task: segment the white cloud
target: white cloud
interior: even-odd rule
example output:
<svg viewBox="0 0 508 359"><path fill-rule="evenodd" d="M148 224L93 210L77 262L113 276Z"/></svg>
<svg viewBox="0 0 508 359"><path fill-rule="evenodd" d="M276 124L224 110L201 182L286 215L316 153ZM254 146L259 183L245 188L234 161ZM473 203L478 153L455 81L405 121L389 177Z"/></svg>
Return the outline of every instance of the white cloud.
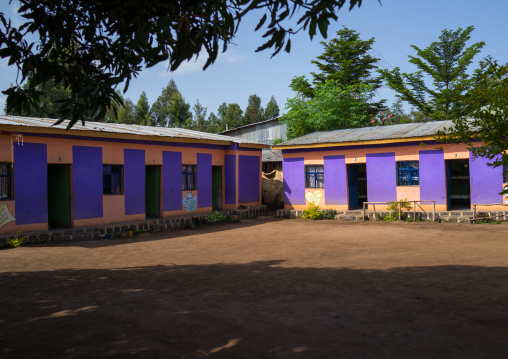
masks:
<svg viewBox="0 0 508 359"><path fill-rule="evenodd" d="M169 60L155 66L156 72L154 75L158 76L168 74L175 76L186 75L186 74L202 72L208 58L208 55L206 51L202 51L197 58L195 57L189 61L185 61L180 65L176 71L172 72L169 71ZM210 67L217 66L223 64L229 64L240 63L246 60L247 56L242 55L235 52L229 49L227 53L219 53L215 63L211 64Z"/></svg>

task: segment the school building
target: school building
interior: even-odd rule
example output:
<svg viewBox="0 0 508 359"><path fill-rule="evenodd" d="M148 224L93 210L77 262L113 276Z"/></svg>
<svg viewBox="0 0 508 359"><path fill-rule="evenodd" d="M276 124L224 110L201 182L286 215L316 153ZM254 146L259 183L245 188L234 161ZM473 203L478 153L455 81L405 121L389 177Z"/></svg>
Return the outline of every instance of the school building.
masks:
<svg viewBox="0 0 508 359"><path fill-rule="evenodd" d="M66 121L56 127L54 119L29 118L12 116L0 116L0 233L9 233L92 226L190 214L206 213L216 209L235 209L241 206L261 206L261 151L270 146L243 139L176 128L166 128L93 122L87 122L85 126L77 124L68 131Z"/></svg>
<svg viewBox="0 0 508 359"><path fill-rule="evenodd" d="M361 209L364 202L384 202L406 199L435 201L437 211L470 210L473 204L498 204L498 206L488 206L489 210L508 210L500 204L508 204L508 197L499 194L508 184L507 167L489 167L485 158L474 158L465 144L438 144L434 138L439 131L452 127L452 121L417 123L317 132L282 143L271 148L282 150L284 185L284 209L304 209L312 202L325 209L348 210ZM421 206L426 210L433 208L429 202Z"/></svg>

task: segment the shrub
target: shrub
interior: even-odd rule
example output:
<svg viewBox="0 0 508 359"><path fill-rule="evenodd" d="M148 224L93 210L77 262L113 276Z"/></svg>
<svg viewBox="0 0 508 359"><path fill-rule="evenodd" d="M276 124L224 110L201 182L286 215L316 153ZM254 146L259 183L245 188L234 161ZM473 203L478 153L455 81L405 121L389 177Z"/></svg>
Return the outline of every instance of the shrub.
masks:
<svg viewBox="0 0 508 359"><path fill-rule="evenodd" d="M388 207L386 208L391 212L383 218L385 221L389 222L398 220L399 216L399 203L395 201L396 202L390 202ZM401 200L400 204L401 210L401 220L407 220L408 216L408 215L404 210L408 212L413 208L407 200L407 198Z"/></svg>
<svg viewBox="0 0 508 359"><path fill-rule="evenodd" d="M211 223L215 223L224 221L226 220L226 216L222 213L218 211L212 211L206 218L207 222Z"/></svg>
<svg viewBox="0 0 508 359"><path fill-rule="evenodd" d="M26 241L26 237L24 236L19 236L19 232L17 232L15 238L8 238L7 241L8 245L12 248L16 248L22 245Z"/></svg>
<svg viewBox="0 0 508 359"><path fill-rule="evenodd" d="M480 211L477 214L477 218L485 218L483 219L477 220L476 223L481 224L487 223L491 223L492 221L492 219L491 218L487 218L485 217L489 217L489 213Z"/></svg>
<svg viewBox="0 0 508 359"><path fill-rule="evenodd" d="M324 218L324 212L319 208L321 207L311 204L310 204L308 208L303 211L302 218L307 219L316 220L320 220Z"/></svg>
<svg viewBox="0 0 508 359"><path fill-rule="evenodd" d="M338 212L336 210L332 209L328 209L323 211L324 217L326 219L335 219L336 216Z"/></svg>

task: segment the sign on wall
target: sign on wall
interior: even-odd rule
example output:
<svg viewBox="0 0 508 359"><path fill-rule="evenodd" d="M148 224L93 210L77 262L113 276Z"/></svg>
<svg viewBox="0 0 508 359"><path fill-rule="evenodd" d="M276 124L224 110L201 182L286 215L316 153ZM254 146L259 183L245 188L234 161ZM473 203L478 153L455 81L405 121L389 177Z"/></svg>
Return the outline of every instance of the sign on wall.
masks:
<svg viewBox="0 0 508 359"><path fill-rule="evenodd" d="M0 203L0 228L11 222L16 220L12 215L9 210L6 202L2 202L4 203Z"/></svg>

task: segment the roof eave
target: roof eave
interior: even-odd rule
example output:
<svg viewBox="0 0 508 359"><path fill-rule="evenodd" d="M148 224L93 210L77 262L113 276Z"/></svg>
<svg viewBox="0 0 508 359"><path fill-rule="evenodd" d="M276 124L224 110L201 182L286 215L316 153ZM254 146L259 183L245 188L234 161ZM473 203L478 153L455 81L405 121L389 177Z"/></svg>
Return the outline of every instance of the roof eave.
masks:
<svg viewBox="0 0 508 359"><path fill-rule="evenodd" d="M436 135L431 136L411 137L404 138L384 139L378 140L358 141L336 142L322 143L306 144L284 145L273 145L271 149L278 150L296 149L315 148L338 147L349 146L372 145L381 144L400 143L404 142L427 141L432 141L436 140Z"/></svg>
<svg viewBox="0 0 508 359"><path fill-rule="evenodd" d="M46 135L45 134L68 136L75 136L95 138L109 138L131 140L138 140L160 142L192 143L199 143L221 145L230 145L234 143L234 141L226 141L206 139L180 137L164 136L137 134L128 134L108 132L72 130L73 129L68 130L56 128L38 127L30 127L22 125L4 125L1 127L12 132L36 134ZM242 146L251 144L238 143ZM256 146L256 144L252 144L252 145Z"/></svg>

